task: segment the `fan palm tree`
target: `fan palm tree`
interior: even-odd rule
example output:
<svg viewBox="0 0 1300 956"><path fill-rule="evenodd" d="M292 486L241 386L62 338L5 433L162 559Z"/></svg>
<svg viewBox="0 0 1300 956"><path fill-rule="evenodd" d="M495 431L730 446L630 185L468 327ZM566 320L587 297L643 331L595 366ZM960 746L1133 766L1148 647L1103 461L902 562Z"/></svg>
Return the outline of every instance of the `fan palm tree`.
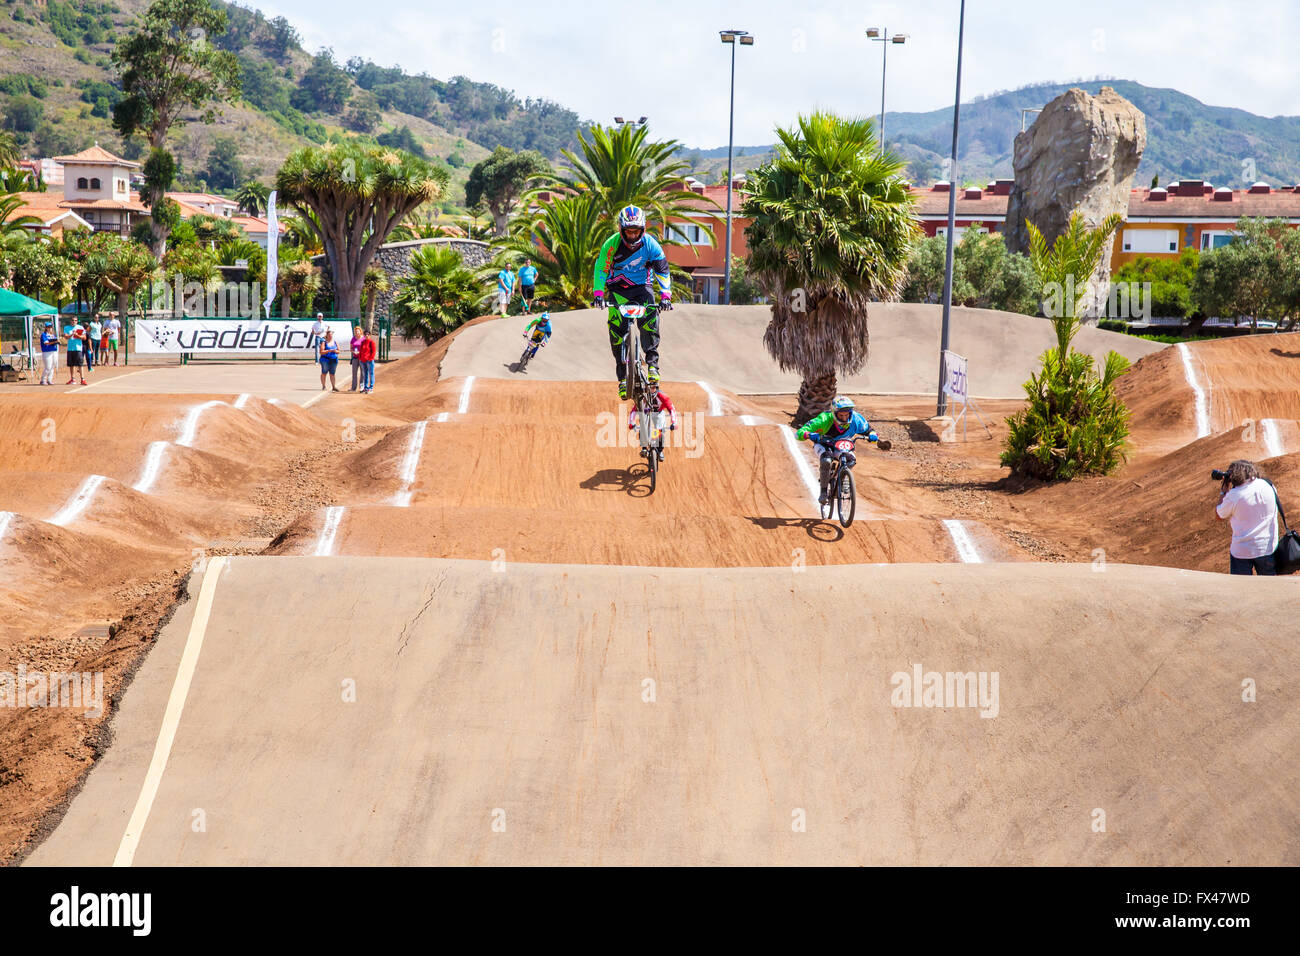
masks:
<svg viewBox="0 0 1300 956"><path fill-rule="evenodd" d="M366 312L366 331L374 331L374 318L378 297L382 293L388 291L391 287L391 282L386 271L378 266L373 265L367 268L362 289Z"/></svg>
<svg viewBox="0 0 1300 956"><path fill-rule="evenodd" d="M269 187L255 180L248 180L237 189L234 198L239 203L240 207L252 216L261 216L263 211L267 209L269 197Z"/></svg>
<svg viewBox="0 0 1300 956"><path fill-rule="evenodd" d="M422 248L412 256L409 275L401 279L391 312L394 325L406 338L419 338L429 345L478 314L488 292L488 281L485 275L466 267L457 251L445 246L431 245Z"/></svg>
<svg viewBox="0 0 1300 956"><path fill-rule="evenodd" d="M526 210L539 203L542 191L591 195L597 204L602 228L607 236L616 226L619 210L628 205L639 205L664 235L666 223L699 214L702 205L718 205L681 186L690 169L687 163L672 159L680 144L677 140L649 141L647 127L627 124L617 127L592 126L589 137L580 130L578 134L581 157L568 149L561 152L572 169L540 176L522 199L521 208ZM706 223L700 223L712 242L714 233Z"/></svg>
<svg viewBox="0 0 1300 956"><path fill-rule="evenodd" d="M515 219L511 233L501 245L505 251L520 257L531 256L538 271L537 290L539 296L572 308L586 308L591 302L594 264L602 242L607 235L602 205L594 193L587 192L562 197L540 207L532 217Z"/></svg>
<svg viewBox="0 0 1300 956"><path fill-rule="evenodd" d="M856 373L869 357L868 303L896 298L906 279L909 253L921 230L912 215L912 201L901 180L904 164L879 152L872 120L843 118L819 112L799 117L796 129L779 129L774 159L750 173L742 215L753 218L746 230L750 273L772 299L772 314L763 343L782 369L802 376L795 422L799 425L827 409L836 392L838 376Z"/></svg>

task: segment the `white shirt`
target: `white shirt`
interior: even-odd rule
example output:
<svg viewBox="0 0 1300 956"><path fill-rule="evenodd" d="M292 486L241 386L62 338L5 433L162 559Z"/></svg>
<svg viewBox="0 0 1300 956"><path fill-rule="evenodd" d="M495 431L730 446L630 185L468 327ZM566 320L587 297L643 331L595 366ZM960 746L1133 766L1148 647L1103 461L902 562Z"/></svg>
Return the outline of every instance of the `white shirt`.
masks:
<svg viewBox="0 0 1300 956"><path fill-rule="evenodd" d="M1265 481L1257 478L1229 490L1216 508L1217 516L1230 520L1232 531L1231 556L1244 559L1271 555L1278 547L1277 506L1274 489Z"/></svg>
<svg viewBox="0 0 1300 956"><path fill-rule="evenodd" d="M318 318L312 325L311 330L313 334L323 337L326 327L324 321Z"/></svg>

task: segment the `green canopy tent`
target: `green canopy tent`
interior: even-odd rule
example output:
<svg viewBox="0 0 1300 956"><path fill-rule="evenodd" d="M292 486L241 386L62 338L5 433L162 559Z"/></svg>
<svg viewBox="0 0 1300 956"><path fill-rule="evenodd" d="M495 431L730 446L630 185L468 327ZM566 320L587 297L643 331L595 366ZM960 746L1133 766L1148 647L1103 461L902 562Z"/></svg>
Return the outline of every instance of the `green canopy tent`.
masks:
<svg viewBox="0 0 1300 956"><path fill-rule="evenodd" d="M57 315L58 311L55 307L10 290L0 289L0 317L24 317L24 328L25 346L33 365L35 361L35 351L32 330L32 316ZM3 353L3 343L0 339L0 353Z"/></svg>

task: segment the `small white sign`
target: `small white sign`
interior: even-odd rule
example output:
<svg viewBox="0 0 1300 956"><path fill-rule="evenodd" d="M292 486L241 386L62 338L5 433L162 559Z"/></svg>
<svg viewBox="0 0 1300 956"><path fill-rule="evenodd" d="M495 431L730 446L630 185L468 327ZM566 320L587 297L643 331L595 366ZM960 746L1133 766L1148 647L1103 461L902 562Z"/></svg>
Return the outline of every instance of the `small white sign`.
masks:
<svg viewBox="0 0 1300 956"><path fill-rule="evenodd" d="M965 403L968 395L967 358L947 349L944 353L944 364L945 372L943 388L944 393Z"/></svg>

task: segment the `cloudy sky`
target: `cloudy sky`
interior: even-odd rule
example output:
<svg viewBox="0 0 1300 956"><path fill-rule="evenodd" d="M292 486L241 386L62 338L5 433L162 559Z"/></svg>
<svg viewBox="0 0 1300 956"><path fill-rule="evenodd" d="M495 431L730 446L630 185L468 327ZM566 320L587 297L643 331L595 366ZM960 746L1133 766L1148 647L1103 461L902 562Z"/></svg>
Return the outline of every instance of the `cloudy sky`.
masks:
<svg viewBox="0 0 1300 956"><path fill-rule="evenodd" d="M459 74L512 89L521 97L547 97L577 112L581 118L609 122L614 115L649 116L653 134L704 148L726 144L729 55L716 31L729 28L750 30L756 45L737 49L736 144L770 144L774 127L815 106L848 114L879 111L882 45L865 39L864 28L878 25L911 37L905 46L889 46L888 110L923 111L951 105L954 91L958 0L882 3L805 0L656 0L649 2L566 0L471 2L444 0L240 0L272 16L284 15L298 28L309 51L332 46L340 63L354 55L444 79ZM962 99L1034 83L1115 76L1182 91L1212 105L1237 107L1266 116L1300 114L1300 71L1296 71L1294 20L1300 0L1179 0L1096 0L1069 4L1053 0L968 0Z"/></svg>

